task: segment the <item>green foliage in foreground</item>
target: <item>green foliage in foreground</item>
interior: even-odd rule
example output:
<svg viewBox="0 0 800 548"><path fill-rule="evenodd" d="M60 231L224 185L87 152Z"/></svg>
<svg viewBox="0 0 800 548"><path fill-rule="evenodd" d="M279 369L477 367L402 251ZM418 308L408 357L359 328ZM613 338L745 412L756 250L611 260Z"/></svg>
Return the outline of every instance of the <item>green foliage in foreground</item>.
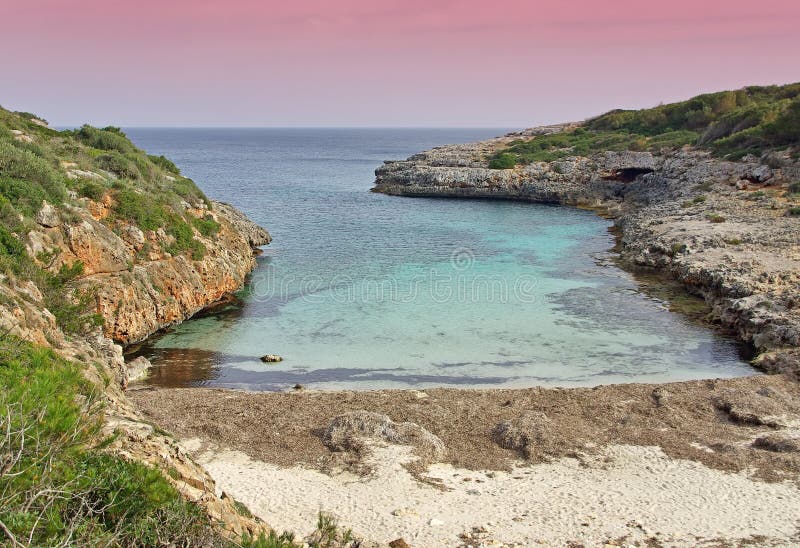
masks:
<svg viewBox="0 0 800 548"><path fill-rule="evenodd" d="M296 541L294 534L285 532L280 534L272 531L268 534L262 533L258 538L244 535L240 543L241 548L300 548L305 545L311 548L358 548L360 542L355 539L350 529L340 529L332 515L320 511L318 518L316 529L308 538L301 542Z"/></svg>
<svg viewBox="0 0 800 548"><path fill-rule="evenodd" d="M550 161L569 156L587 155L607 150L657 151L691 145L711 150L718 155L737 160L748 154L760 154L766 151L799 145L800 141L800 83L783 86L749 87L740 90L701 95L686 101L640 110L615 110L590 120L582 127L562 133L513 142L490 158L489 167L499 169L540 161Z"/></svg>
<svg viewBox="0 0 800 548"><path fill-rule="evenodd" d="M101 411L98 396L82 376L78 365L65 361L49 350L7 337L0 341L0 452L3 457L0 477L0 544L31 546L73 545L78 546L173 546L221 545L202 510L182 497L157 470L101 452L102 446L97 437Z"/></svg>

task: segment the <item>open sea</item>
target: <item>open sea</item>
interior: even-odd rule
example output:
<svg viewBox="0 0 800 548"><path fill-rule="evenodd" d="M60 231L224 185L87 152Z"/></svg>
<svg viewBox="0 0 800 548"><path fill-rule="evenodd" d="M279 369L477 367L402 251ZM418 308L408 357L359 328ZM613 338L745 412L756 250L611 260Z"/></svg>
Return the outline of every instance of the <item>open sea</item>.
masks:
<svg viewBox="0 0 800 548"><path fill-rule="evenodd" d="M139 148L169 157L212 198L233 204L270 231L274 239L260 258L249 284L238 294L242 304L188 321L143 345L138 351L156 365L148 382L165 386L210 386L259 390L285 390L296 384L319 389L373 389L377 388L579 386L624 382L660 382L754 374L738 343L669 310L668 303L642 290L633 277L613 264L611 223L590 212L564 207L498 201L403 198L370 193L376 167L387 159L400 159L436 145L474 141L506 132L498 129L135 129L125 130ZM258 358L265 354L279 354L285 361L265 365Z"/></svg>

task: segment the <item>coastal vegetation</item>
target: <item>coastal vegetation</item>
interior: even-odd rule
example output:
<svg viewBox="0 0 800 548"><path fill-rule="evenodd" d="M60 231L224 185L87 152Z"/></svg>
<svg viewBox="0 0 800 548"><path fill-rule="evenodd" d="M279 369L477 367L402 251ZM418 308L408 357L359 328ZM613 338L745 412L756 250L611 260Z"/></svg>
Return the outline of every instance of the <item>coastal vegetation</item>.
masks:
<svg viewBox="0 0 800 548"><path fill-rule="evenodd" d="M104 204L111 213L101 220L114 231L120 222L129 223L144 231L163 231L163 250L173 255L186 254L194 260L202 259L207 249L198 237L215 238L220 226L209 214L193 215L187 210L208 211L211 203L191 180L182 176L174 163L162 156L148 155L136 147L118 127L97 128L86 125L74 130L58 131L48 127L44 121L29 113L17 113L0 108L0 273L19 281L32 281L44 294L44 304L55 316L62 330L69 334L80 334L99 324L102 319L87 310L94 296L85 290L78 290L75 282L84 274L81 262L62 266L60 270L49 269L53 256L30 256L21 240L36 224L35 217L46 202L56 208L60 217L70 219L72 207L81 206L84 199Z"/></svg>
<svg viewBox="0 0 800 548"><path fill-rule="evenodd" d="M2 333L0 337L0 544L11 546L196 546L239 545L222 538L203 508L183 498L167 477L157 469L116 455L107 449L114 440L101 434L104 411L103 388L112 382L104 365L66 360L52 350ZM173 255L185 254L193 259L201 259L206 249L199 238L214 238L221 227L209 213L211 204L192 181L182 176L175 164L162 156L149 156L135 146L119 128L84 126L76 130L56 131L35 115L0 109L0 274L6 287L29 287L30 296L2 288L0 299L11 308L40 305L52 314L59 329L69 338L83 336L102 324L102 317L95 312L95 294L80 283L86 269L81 261L55 263L58 251L33 253L25 242L30 232L54 222L72 224L93 202L107 214L98 217L111 231L130 225L144 231L163 231L163 250Z"/></svg>
<svg viewBox="0 0 800 548"><path fill-rule="evenodd" d="M764 152L796 146L800 140L800 83L782 86L750 87L739 90L700 95L686 101L639 110L614 110L590 120L576 128L559 133L514 141L494 154L489 160L489 168L506 169L516 165L534 162L547 162L570 156L584 156L603 151L660 151L664 149L675 149L688 145L708 150L721 157L736 160L750 154L760 155Z"/></svg>
<svg viewBox="0 0 800 548"><path fill-rule="evenodd" d="M154 546L172 543L185 546L213 542L216 535L204 513L194 504L183 499L177 491L156 469L102 451L112 441L99 435L103 407L101 393L82 374L82 365L64 360L52 351L6 335L0 342L0 500L0 536L8 546Z"/></svg>

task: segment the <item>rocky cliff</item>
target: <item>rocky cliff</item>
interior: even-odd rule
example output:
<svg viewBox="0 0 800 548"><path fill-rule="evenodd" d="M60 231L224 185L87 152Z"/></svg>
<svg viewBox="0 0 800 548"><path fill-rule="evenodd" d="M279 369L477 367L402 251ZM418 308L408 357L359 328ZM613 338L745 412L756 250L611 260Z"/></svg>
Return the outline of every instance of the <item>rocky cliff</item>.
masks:
<svg viewBox="0 0 800 548"><path fill-rule="evenodd" d="M798 369L800 333L800 219L797 215L797 182L800 178L800 163L792 150L774 151L758 156L748 155L737 161L722 159L705 150L690 146L654 151L609 150L583 155L565 153L550 161L537 161L504 169L489 169L491 159L513 144L577 128L578 124L533 129L479 143L439 147L413 156L404 161L389 161L377 169L374 191L398 196L506 199L596 208L613 217L620 232L622 258L633 267L654 267L669 272L694 292L703 295L712 306L714 319L762 352L758 362L768 370Z"/></svg>
<svg viewBox="0 0 800 548"><path fill-rule="evenodd" d="M258 247L270 243L270 235L232 206L211 201L166 158L149 156L135 147L117 128L98 129L87 126L76 131L57 132L35 116L0 110L0 331L4 340L10 335L50 348L67 359L83 365L83 374L103 395L103 433L112 439L107 451L169 471L168 479L185 497L202 505L211 519L234 537L263 530L264 525L241 513L229 498L217 496L212 478L180 450L173 439L143 420L124 392L132 373L139 374L147 364L125 364L122 345L141 340L162 328L185 319L241 287L254 266Z"/></svg>

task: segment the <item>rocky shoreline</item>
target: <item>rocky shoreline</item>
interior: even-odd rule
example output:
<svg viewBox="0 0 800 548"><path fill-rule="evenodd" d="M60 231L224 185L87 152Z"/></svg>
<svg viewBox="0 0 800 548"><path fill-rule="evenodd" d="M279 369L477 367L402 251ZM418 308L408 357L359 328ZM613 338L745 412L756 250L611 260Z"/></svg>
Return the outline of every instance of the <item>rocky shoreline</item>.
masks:
<svg viewBox="0 0 800 548"><path fill-rule="evenodd" d="M799 372L800 366L800 243L799 218L786 214L790 205L785 196L788 182L800 178L800 164L787 153L745 158L735 162L717 159L708 152L686 147L677 151L649 152L604 152L587 157L573 156L550 162L537 162L509 169L489 169L489 156L518 138L557 133L578 126L573 124L536 128L477 143L439 147L414 155L404 161L389 161L377 169L374 191L397 196L498 199L515 200L593 208L614 219L620 240L621 261L631 268L653 268L671 275L693 293L703 296L712 308L712 320L754 346L759 355L754 363L768 372Z"/></svg>

